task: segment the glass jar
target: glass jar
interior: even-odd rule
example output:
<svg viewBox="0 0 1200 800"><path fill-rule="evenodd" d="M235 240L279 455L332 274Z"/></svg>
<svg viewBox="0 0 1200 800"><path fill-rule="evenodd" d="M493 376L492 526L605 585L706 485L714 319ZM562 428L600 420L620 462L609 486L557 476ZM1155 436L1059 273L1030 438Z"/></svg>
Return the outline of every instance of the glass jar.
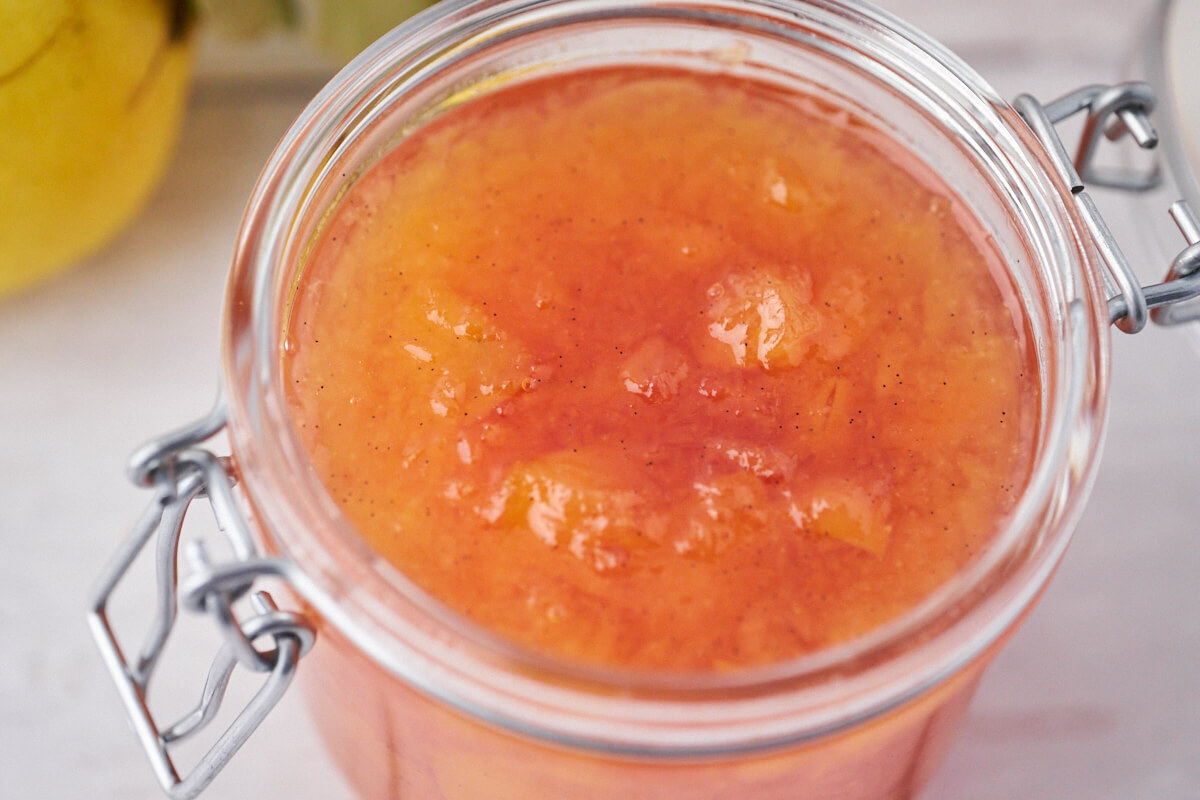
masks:
<svg viewBox="0 0 1200 800"><path fill-rule="evenodd" d="M740 797L755 800L912 797L942 758L981 673L1039 596L1064 552L1094 474L1105 418L1110 320L1121 316L1107 296L1094 221L1083 213L1061 164L1020 115L952 54L888 14L840 0L701 0L668 3L637 0L443 2L396 29L350 64L315 99L274 151L246 210L227 293L222 382L227 402L196 427L151 446L136 458L135 479L161 487L162 505L196 496L205 485L234 537L239 562L216 569L201 557L181 590L184 605L218 612L247 662L285 683L308 641L297 620L257 601L258 624L240 624L231 608L258 573L282 576L320 639L302 668L316 724L352 784L366 800L492 800ZM1012 516L982 555L904 616L857 639L786 663L710 676L643 675L578 667L525 651L478 628L424 593L368 548L321 485L291 427L281 384L282 335L293 291L316 233L350 185L409 130L439 110L505 84L558 71L634 63L736 73L821 98L867 121L934 169L974 213L1007 264L1037 350L1042 398L1033 475ZM181 783L165 754L169 741L145 714L143 670L122 690L165 787L180 797L196 794L216 771L211 760ZM246 522L237 517L224 482L183 450L226 424ZM103 617L104 593L122 577L118 569L105 580L93 622L115 675L125 668ZM144 527L166 527L178 542L178 525L151 514ZM273 651L243 649L267 634L277 637ZM238 729L227 742L234 750L248 732Z"/></svg>

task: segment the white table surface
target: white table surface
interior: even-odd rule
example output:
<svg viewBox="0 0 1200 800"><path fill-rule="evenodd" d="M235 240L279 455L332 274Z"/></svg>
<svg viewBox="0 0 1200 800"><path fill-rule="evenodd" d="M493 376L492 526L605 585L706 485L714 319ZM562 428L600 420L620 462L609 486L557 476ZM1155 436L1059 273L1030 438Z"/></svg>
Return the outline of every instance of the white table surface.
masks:
<svg viewBox="0 0 1200 800"><path fill-rule="evenodd" d="M147 498L123 479L123 461L135 444L205 412L216 387L218 321L224 278L243 204L273 144L320 84L312 79L210 77L195 89L178 156L162 186L141 218L106 250L64 277L0 304L0 797L151 800L160 794L129 730L83 621L88 588ZM1200 360L1192 333L1152 330L1114 341L1110 439L1093 498L1064 565L1035 613L988 673L953 753L924 796L928 800L1124 800L1128 798L1200 799L1200 471ZM970 2L897 0L886 5L956 48L1007 96L1028 89L1047 97L1080 83L1116 78L1124 69L1151 0ZM288 695L206 798L350 798L349 791L323 753L297 693ZM185 675L163 678L162 694L196 693L212 642L180 638L174 661ZM1143 209L1117 200L1112 223L1135 255L1150 259L1150 247L1133 240ZM149 586L129 591L128 608L145 603Z"/></svg>

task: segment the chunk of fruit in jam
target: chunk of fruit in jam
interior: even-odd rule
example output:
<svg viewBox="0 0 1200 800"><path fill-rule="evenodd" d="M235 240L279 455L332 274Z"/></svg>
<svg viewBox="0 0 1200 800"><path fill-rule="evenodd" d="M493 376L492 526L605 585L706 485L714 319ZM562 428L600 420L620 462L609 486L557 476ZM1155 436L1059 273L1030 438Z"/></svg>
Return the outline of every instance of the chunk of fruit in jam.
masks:
<svg viewBox="0 0 1200 800"><path fill-rule="evenodd" d="M628 358L621 369L620 378L627 391L643 397L652 402L663 402L675 396L689 371L686 353L659 336L654 336L645 340Z"/></svg>
<svg viewBox="0 0 1200 800"><path fill-rule="evenodd" d="M478 509L479 515L493 526L532 534L550 548L563 549L600 572L624 566L630 556L630 551L647 544L638 527L637 513L641 502L638 494L608 468L602 454L556 453L543 458L515 465L501 484Z"/></svg>
<svg viewBox="0 0 1200 800"><path fill-rule="evenodd" d="M707 330L719 353L738 366L755 365L767 370L798 366L805 359L814 344L809 337L820 326L820 319L815 309L809 304L812 298L812 281L806 273L785 277L782 272L759 268L749 272L732 275L724 281L715 283L707 290L710 300Z"/></svg>
<svg viewBox="0 0 1200 800"><path fill-rule="evenodd" d="M769 521L772 511L765 486L757 477L744 472L736 472L705 480L698 480L692 485L693 493L673 514L671 545L681 555L698 558L712 558L720 555Z"/></svg>
<svg viewBox="0 0 1200 800"><path fill-rule="evenodd" d="M505 398L535 387L546 376L547 368L536 363L527 349L493 324L482 308L468 301L448 287L428 279L409 291L396 308L397 331L403 333L394 339L411 361L408 367L416 373L410 388L425 386L430 409L439 417L476 417L493 408Z"/></svg>
<svg viewBox="0 0 1200 800"><path fill-rule="evenodd" d="M870 490L848 481L827 481L818 485L787 492L787 515L798 529L812 535L829 537L880 557L886 551L892 530L888 517L887 493L881 488Z"/></svg>

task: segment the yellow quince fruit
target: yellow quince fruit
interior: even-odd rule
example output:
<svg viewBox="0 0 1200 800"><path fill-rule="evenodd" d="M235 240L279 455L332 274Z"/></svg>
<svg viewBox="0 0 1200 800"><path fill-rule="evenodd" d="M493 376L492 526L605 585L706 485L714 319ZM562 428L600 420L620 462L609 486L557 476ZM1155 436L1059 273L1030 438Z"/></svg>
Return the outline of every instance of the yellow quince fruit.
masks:
<svg viewBox="0 0 1200 800"><path fill-rule="evenodd" d="M192 9L189 0L0 0L0 295L14 290L65 267L96 250L132 218L160 179L176 141L191 70Z"/></svg>

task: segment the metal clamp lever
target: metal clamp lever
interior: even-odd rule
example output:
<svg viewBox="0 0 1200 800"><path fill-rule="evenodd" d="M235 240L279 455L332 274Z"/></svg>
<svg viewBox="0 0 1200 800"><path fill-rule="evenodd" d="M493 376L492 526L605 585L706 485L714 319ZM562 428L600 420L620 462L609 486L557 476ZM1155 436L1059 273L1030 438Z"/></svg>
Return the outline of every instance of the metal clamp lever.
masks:
<svg viewBox="0 0 1200 800"><path fill-rule="evenodd" d="M129 718L164 791L174 800L190 800L202 792L270 712L292 681L299 659L311 648L315 637L314 627L298 614L278 610L268 593L252 590L256 578L282 572L276 559L258 558L252 538L232 496L232 479L227 462L196 446L223 429L225 421L223 402L219 398L212 412L199 422L149 443L134 455L128 472L137 485L153 487L156 495L106 569L94 593L88 617L90 628L119 692ZM155 721L147 701L148 684L176 620L181 599L188 610L207 612L216 619L226 638L211 667L196 709L164 730ZM109 623L107 609L111 595L150 540L156 540L157 602L154 621L135 662L125 656ZM169 746L197 734L215 718L235 668L240 663L248 669L269 674L258 691L187 776L181 778L169 752ZM233 548L234 564L212 565L201 542L191 542L184 552L192 572L181 592L178 576L179 543L184 519L193 499L207 497L218 524ZM246 596L253 614L240 620L232 606Z"/></svg>
<svg viewBox="0 0 1200 800"><path fill-rule="evenodd" d="M1174 259L1163 282L1143 288L1085 188L1085 182L1130 191L1142 191L1157 186L1162 178L1157 167L1144 173L1100 167L1094 161L1101 134L1114 141L1128 133L1142 149L1153 149L1159 140L1149 118L1155 104L1154 93L1146 83L1133 82L1110 86L1087 86L1070 93L1044 106L1030 95L1020 95L1013 105L1046 149L1062 182L1068 186L1105 265L1104 279L1110 295L1108 302L1110 321L1127 334L1142 330L1150 318L1160 325L1173 325L1200 319L1200 303L1188 302L1200 297L1200 222L1184 200L1173 203L1169 211L1188 244ZM1087 112L1075 158L1071 158L1053 126L1079 112Z"/></svg>

